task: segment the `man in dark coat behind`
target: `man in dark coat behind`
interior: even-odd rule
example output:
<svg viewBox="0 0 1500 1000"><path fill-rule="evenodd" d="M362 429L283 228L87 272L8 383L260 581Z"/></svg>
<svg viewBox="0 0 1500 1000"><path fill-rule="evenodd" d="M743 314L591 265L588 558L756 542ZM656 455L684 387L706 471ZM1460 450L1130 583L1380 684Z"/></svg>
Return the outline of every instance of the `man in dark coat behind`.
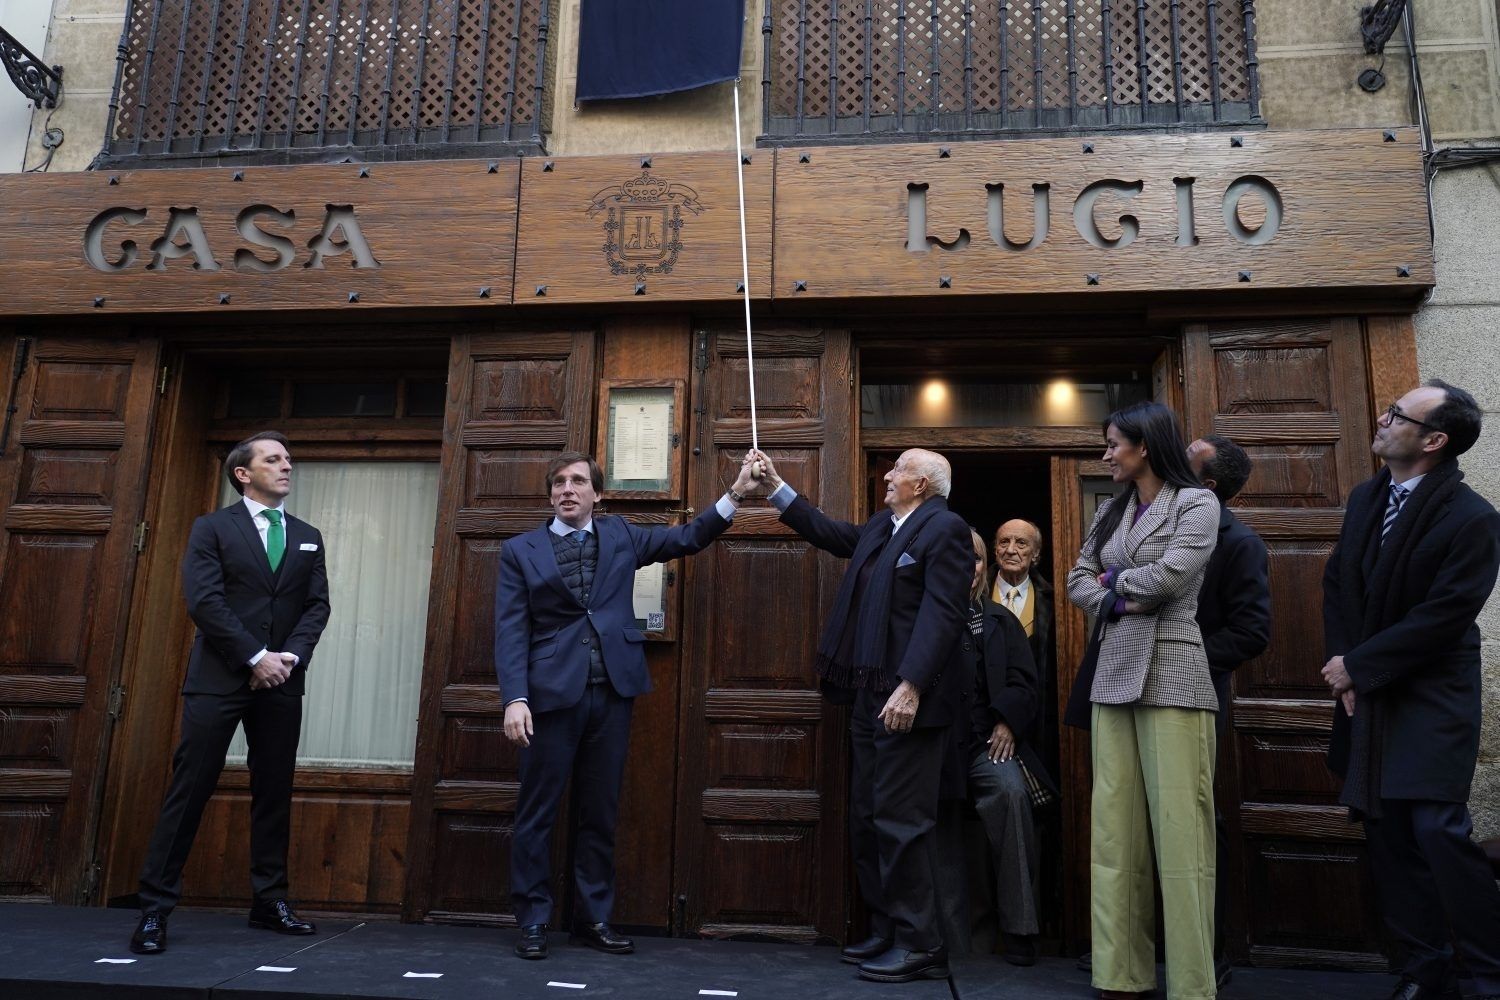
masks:
<svg viewBox="0 0 1500 1000"><path fill-rule="evenodd" d="M886 507L861 526L831 519L779 479L770 460L757 451L783 521L814 545L850 561L819 644L817 668L825 691L852 701L851 847L860 890L871 915L871 938L843 949L843 960L859 964L860 977L885 983L948 977L948 957L938 920L931 855L947 726L962 716L960 695L973 678L961 649L975 560L967 524L946 505L952 477L948 461L936 453L915 449L903 453L886 477Z"/></svg>
<svg viewBox="0 0 1500 1000"><path fill-rule="evenodd" d="M1474 843L1467 801L1477 759L1481 714L1481 658L1477 616L1492 592L1500 566L1500 513L1464 483L1456 461L1479 437L1482 413L1470 393L1435 379L1403 396L1380 417L1371 450L1387 467L1351 492L1339 540L1327 563L1324 580L1325 665L1321 673L1337 700L1329 755L1330 767L1344 779L1340 800L1362 821L1384 920L1400 949L1396 1000L1457 999L1450 931L1479 997L1500 999L1500 895L1482 850Z"/></svg>
<svg viewBox="0 0 1500 1000"><path fill-rule="evenodd" d="M1194 441L1187 450L1191 466L1204 486L1212 490L1221 503L1217 544L1206 569L1199 596L1197 617L1219 704L1216 722L1219 762L1225 759L1233 671L1242 663L1260 655L1268 647L1270 635L1270 601L1267 548L1258 535L1235 516L1228 505L1246 483L1254 466L1245 450L1224 436L1212 435ZM1215 909L1215 960L1217 984L1222 988L1230 979L1225 930L1230 881L1228 830L1222 813L1216 809L1217 871Z"/></svg>

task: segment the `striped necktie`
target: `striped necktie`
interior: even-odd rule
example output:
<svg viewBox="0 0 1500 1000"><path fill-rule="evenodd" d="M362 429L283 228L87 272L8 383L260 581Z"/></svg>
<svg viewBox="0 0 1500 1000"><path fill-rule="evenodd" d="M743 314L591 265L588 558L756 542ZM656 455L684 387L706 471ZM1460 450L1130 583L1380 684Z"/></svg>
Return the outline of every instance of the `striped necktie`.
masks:
<svg viewBox="0 0 1500 1000"><path fill-rule="evenodd" d="M1393 484L1389 487L1390 497L1382 528L1381 537L1383 543L1411 491L1402 485Z"/></svg>

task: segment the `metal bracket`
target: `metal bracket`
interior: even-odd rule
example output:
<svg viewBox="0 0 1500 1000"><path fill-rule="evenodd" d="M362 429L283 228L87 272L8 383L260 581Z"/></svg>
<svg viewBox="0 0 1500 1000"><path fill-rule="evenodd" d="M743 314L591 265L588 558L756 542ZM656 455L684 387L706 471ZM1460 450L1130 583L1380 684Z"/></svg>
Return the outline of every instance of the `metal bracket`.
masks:
<svg viewBox="0 0 1500 1000"><path fill-rule="evenodd" d="M125 693L125 688L118 684L112 684L109 690L108 697L107 714L110 719L117 721L121 718L123 710L123 704Z"/></svg>
<svg viewBox="0 0 1500 1000"><path fill-rule="evenodd" d="M47 67L42 60L23 45L4 28L0 26L0 59L12 80L25 97L40 107L55 108L61 98L63 66Z"/></svg>

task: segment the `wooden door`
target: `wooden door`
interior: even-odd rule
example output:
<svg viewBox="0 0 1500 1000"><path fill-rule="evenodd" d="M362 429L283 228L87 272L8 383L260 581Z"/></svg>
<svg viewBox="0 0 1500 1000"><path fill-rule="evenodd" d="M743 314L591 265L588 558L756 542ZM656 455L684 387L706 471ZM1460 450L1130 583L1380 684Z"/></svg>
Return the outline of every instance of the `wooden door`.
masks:
<svg viewBox="0 0 1500 1000"><path fill-rule="evenodd" d="M1087 622L1085 614L1067 599L1067 577L1081 550L1083 539L1100 504L1117 491L1103 461L1070 456L1055 456L1050 460L1052 487L1052 538L1055 623L1057 717L1063 716L1087 643ZM1062 791L1061 810L1064 912L1063 931L1065 951L1086 951L1090 928L1090 803L1091 775L1089 735L1084 730L1059 725L1059 785Z"/></svg>
<svg viewBox="0 0 1500 1000"><path fill-rule="evenodd" d="M128 607L152 423L159 346L156 340L25 338L11 340L0 472L5 509L0 528L0 718L0 897L77 904L90 903L98 877L93 855L111 719L118 716L120 694L113 686Z"/></svg>
<svg viewBox="0 0 1500 1000"><path fill-rule="evenodd" d="M685 613L676 876L681 928L688 933L718 936L758 934L796 940L843 940L847 930L847 714L820 699L814 665L818 635L846 564L811 548L778 522L776 511L764 500L744 505L729 531L709 550L685 562ZM860 519L852 487L860 475L850 429L854 398L847 331L757 331L755 348L760 442L787 481L834 517ZM692 398L700 424L691 431L690 496L707 499L732 482L751 439L746 354L742 332L702 332Z"/></svg>
<svg viewBox="0 0 1500 1000"><path fill-rule="evenodd" d="M493 657L495 580L502 541L542 523L547 514L546 464L564 450L589 451L594 414L595 333L583 332L459 334L452 339L440 490L409 841L405 919L513 924L508 887L508 857L518 783L517 755L505 737Z"/></svg>
<svg viewBox="0 0 1500 1000"><path fill-rule="evenodd" d="M1231 891L1230 946L1235 956L1268 963L1330 962L1385 967L1377 952L1378 917L1364 863L1361 827L1348 822L1325 762L1333 706L1319 672L1323 664L1321 575L1341 525L1344 504L1352 487L1372 473L1370 405L1363 332L1357 319L1319 319L1188 327L1184 340L1188 434L1222 433L1244 446L1255 462L1254 473L1236 503L1236 513L1268 543L1273 633L1268 651L1234 673L1230 735L1220 757L1220 800L1231 823L1236 850L1229 872L1219 874Z"/></svg>

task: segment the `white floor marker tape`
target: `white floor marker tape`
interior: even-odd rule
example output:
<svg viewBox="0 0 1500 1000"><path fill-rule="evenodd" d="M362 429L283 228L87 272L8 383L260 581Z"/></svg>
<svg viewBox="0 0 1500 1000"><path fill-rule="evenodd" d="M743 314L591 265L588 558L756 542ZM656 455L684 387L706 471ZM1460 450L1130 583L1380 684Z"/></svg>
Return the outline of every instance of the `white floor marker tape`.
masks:
<svg viewBox="0 0 1500 1000"><path fill-rule="evenodd" d="M131 958L100 958L93 964L133 964L138 960Z"/></svg>
<svg viewBox="0 0 1500 1000"><path fill-rule="evenodd" d="M549 981L547 985L550 987L573 989L585 989L587 984L555 981Z"/></svg>
<svg viewBox="0 0 1500 1000"><path fill-rule="evenodd" d="M290 973L296 971L296 967L281 967L264 965L257 968L255 971L260 972L285 973Z"/></svg>
<svg viewBox="0 0 1500 1000"><path fill-rule="evenodd" d="M444 975L441 973L422 973L409 971L404 974L403 978L428 978L433 979L440 978Z"/></svg>
<svg viewBox="0 0 1500 1000"><path fill-rule="evenodd" d="M738 997L738 991L701 989L698 991L700 996L715 996Z"/></svg>

